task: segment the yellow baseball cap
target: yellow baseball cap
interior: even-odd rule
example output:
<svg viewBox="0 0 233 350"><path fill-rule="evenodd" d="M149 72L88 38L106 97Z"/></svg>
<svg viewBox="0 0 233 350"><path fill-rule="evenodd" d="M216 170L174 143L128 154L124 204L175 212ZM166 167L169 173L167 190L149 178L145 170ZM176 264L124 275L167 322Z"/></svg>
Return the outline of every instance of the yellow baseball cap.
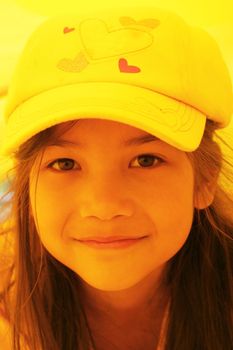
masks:
<svg viewBox="0 0 233 350"><path fill-rule="evenodd" d="M49 18L38 27L28 40L16 67L9 90L4 116L5 128L5 135L0 151L3 156L11 156L20 145L39 132L54 125L75 119L96 118L118 121L144 130L158 137L169 144L183 151L191 152L198 148L203 135L207 118L216 122L219 128L225 128L230 122L233 110L233 98L231 78L217 43L205 30L190 25L175 13L151 6L130 6L128 7L115 7L107 10L79 12Z"/></svg>

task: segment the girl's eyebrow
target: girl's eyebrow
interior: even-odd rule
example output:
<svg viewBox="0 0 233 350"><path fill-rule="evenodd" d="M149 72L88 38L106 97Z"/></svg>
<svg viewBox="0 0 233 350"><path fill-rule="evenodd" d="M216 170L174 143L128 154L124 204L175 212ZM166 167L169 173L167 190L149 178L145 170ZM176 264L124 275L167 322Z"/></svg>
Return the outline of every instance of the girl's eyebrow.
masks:
<svg viewBox="0 0 233 350"><path fill-rule="evenodd" d="M123 142L123 145L126 146L140 145L146 143L157 141L161 141L162 140L155 136L150 134L145 134L147 135L140 135L142 136L132 138ZM71 145L71 146L83 148L87 148L87 146L77 141L72 141L63 139L59 139L57 140L48 146L61 146L63 147Z"/></svg>

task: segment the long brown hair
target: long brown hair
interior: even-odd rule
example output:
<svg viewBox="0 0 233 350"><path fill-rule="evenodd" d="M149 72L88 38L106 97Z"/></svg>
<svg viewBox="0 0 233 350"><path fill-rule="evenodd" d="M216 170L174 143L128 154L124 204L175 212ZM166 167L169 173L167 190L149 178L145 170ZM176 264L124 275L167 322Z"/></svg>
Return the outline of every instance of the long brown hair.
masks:
<svg viewBox="0 0 233 350"><path fill-rule="evenodd" d="M216 130L218 126L212 120L207 120L204 134L200 146L195 152L186 152L193 166L195 180L194 192L216 180L216 188L213 202L206 208L199 210L195 208L192 227L188 238L178 253L167 262L166 283L170 286L171 300L166 341L166 350L194 350L198 349L213 350L233 350L233 198L229 191L233 189L233 150ZM58 350L90 350L90 346L96 348L81 301L77 293L78 281L77 276L74 272L57 260L42 246L29 210L29 173L39 153L59 136L54 125L34 136L22 145L15 155L16 162L9 180L10 185L6 195L13 193L12 198L4 206L8 206L9 214L1 224L2 234L6 235L6 241L13 251L11 263L5 275L3 291L0 295L6 318L11 325L14 350L25 349L21 344L21 335L23 335L29 349ZM62 134L75 124L77 120L65 124ZM219 144L227 148L225 155Z"/></svg>

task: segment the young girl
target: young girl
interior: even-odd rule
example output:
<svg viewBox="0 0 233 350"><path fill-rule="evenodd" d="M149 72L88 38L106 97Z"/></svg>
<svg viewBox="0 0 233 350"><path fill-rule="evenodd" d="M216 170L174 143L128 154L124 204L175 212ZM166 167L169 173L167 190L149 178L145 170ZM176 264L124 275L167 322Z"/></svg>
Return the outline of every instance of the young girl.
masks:
<svg viewBox="0 0 233 350"><path fill-rule="evenodd" d="M218 46L212 37L202 29L190 26L176 14L152 7L133 6L92 13L67 14L46 20L31 36L18 62L9 91L5 112L6 136L2 143L1 154L14 159L14 167L8 175L10 199L7 203L10 208L8 218L2 221L2 233L8 237L13 248L12 263L4 278L1 297L2 305L2 323L9 330L2 333L3 349L58 350L90 349L105 350L232 350L233 346L233 250L233 221L232 217L233 201L220 179L222 173L233 186L232 163L224 155L214 136L227 145L216 132L230 124L233 107L231 79Z"/></svg>

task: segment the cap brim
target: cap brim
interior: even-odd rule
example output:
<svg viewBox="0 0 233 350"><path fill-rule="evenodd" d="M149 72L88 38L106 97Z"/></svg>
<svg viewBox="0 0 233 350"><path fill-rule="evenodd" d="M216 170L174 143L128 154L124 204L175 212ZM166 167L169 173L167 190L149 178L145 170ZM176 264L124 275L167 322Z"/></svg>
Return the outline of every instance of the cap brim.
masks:
<svg viewBox="0 0 233 350"><path fill-rule="evenodd" d="M77 119L95 118L115 121L136 127L154 135L174 147L187 152L191 152L198 148L204 132L206 120L206 116L201 112L191 106L162 94L142 87L112 82L82 82L70 85L67 85L49 90L36 95L27 100L15 109L9 117L4 141L0 150L1 155L6 156L10 156L20 145L39 132L56 124Z"/></svg>

